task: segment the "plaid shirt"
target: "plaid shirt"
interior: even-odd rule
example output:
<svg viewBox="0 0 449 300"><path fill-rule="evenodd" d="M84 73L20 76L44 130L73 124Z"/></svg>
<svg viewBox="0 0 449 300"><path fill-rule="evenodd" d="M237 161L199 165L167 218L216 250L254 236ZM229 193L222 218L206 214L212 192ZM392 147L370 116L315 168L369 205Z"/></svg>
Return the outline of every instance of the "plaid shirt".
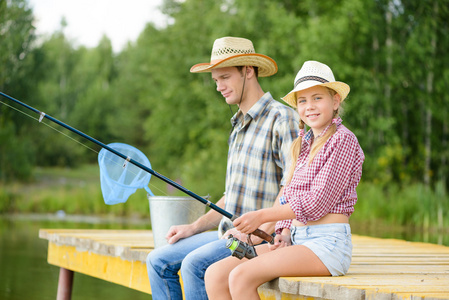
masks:
<svg viewBox="0 0 449 300"><path fill-rule="evenodd" d="M283 196L280 200L282 204L288 203L295 214L297 220L304 224L310 221L316 221L330 213L344 214L349 217L354 210L354 206L357 200L356 188L361 178L362 172L362 165L365 157L356 137L351 131L341 124L342 120L338 118L331 123L337 123L337 130L318 152L310 165L308 165L313 133L310 129L303 140L301 152L296 164L295 172L291 182L284 189ZM276 223L276 233L280 233L282 229L291 227L292 220L284 220ZM321 136L329 129L330 125L320 134Z"/></svg>
<svg viewBox="0 0 449 300"><path fill-rule="evenodd" d="M233 129L228 141L229 146L226 177L225 204L225 210L236 216L252 211L273 206L283 181L284 173L290 157L289 153L291 144L296 137L299 126L299 117L295 110L274 100L270 93L265 93L251 108L244 116L240 110L232 118ZM220 237L227 230L233 227L232 222L224 216L220 223L219 230Z"/></svg>

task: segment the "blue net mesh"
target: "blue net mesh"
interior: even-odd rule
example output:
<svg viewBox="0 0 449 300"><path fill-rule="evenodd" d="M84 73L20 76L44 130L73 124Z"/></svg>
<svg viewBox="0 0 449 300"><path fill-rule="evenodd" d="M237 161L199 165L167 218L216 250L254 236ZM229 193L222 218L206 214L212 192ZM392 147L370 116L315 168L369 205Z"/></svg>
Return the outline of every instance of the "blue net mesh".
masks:
<svg viewBox="0 0 449 300"><path fill-rule="evenodd" d="M126 202L129 196L136 192L137 189L145 188L150 195L154 195L148 187L151 176L151 174L138 167L104 148L99 152L98 161L100 169L100 173L101 189L105 203L111 205ZM151 169L151 165L147 157L139 150L129 145L120 143L113 143L108 145L111 148L141 164Z"/></svg>

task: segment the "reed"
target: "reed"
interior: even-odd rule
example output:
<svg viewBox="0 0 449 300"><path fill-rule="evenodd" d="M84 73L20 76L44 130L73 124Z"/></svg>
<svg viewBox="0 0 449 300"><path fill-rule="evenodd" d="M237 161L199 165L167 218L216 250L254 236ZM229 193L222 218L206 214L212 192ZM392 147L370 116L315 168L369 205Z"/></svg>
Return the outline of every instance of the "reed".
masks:
<svg viewBox="0 0 449 300"><path fill-rule="evenodd" d="M420 227L424 229L435 228L440 229L447 228L449 224L448 216L449 208L449 199L443 182L438 182L433 189L427 187L421 183L409 184L402 186L393 183L382 185L364 182L361 182L358 188L358 201L355 208L355 212L351 218L357 221L362 221L362 220L374 222L380 220L389 224L408 226Z"/></svg>
<svg viewBox="0 0 449 300"><path fill-rule="evenodd" d="M106 205L103 200L101 192L98 165L86 165L76 169L54 168L36 169L33 182L22 183L18 182L5 184L0 182L0 213L55 213L62 211L67 214L129 216L145 218L149 217L149 206L146 193L143 189L130 196L126 203L111 205ZM356 222L370 222L376 224L403 226L411 226L427 229L431 228L441 230L449 227L449 198L444 183L439 182L432 189L418 183L401 186L393 183L381 185L362 181L358 188L358 201L355 207L355 211L350 220ZM183 193L174 189L161 180L151 178L150 187L155 195L183 195ZM192 182L186 179L187 187L196 193L202 194L188 184ZM213 184L209 184L209 188L213 188Z"/></svg>

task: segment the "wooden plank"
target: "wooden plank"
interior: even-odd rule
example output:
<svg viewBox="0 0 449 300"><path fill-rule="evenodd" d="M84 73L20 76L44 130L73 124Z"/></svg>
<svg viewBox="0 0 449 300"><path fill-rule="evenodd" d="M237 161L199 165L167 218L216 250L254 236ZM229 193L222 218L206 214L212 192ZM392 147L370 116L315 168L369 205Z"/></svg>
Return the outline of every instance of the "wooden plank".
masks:
<svg viewBox="0 0 449 300"><path fill-rule="evenodd" d="M404 265L400 265L400 269L398 265L388 264L378 264L374 265L368 264L351 264L347 276L358 274L375 274L379 275L390 274L398 274L396 275L407 274L425 273L430 274L445 274L449 273L449 265L431 264L424 264Z"/></svg>
<svg viewBox="0 0 449 300"><path fill-rule="evenodd" d="M119 257L110 256L98 254L91 251L80 251L73 246L58 245L50 241L48 249L48 263L57 266L70 270L98 278L144 292L150 294L151 290L148 278L145 262L124 260Z"/></svg>
<svg viewBox="0 0 449 300"><path fill-rule="evenodd" d="M294 293L297 287L299 294L314 297L329 299L392 299L393 295L399 292L408 293L419 292L423 293L430 292L436 292L447 293L446 299L449 299L449 275L442 276L440 275L423 275L421 276L413 274L414 275L403 275L399 277L395 275L389 275L375 276L365 275L333 277L319 277L281 278L280 281L285 280L289 281L291 287L295 287L295 289L282 289L281 283L279 287L281 291L287 293ZM365 298L367 291L373 291L369 298ZM293 285L294 281L298 285Z"/></svg>
<svg viewBox="0 0 449 300"><path fill-rule="evenodd" d="M414 243L398 240L378 239L367 237L353 236L354 247L352 264L347 275L342 277L314 277L292 278L280 278L276 286L263 285L262 290L267 291L278 288L283 293L296 293L321 299L409 299L432 299L438 295L438 299L449 299L449 247L423 243Z"/></svg>
<svg viewBox="0 0 449 300"><path fill-rule="evenodd" d="M375 300L383 300L387 299L396 300L437 300L448 299L448 292L434 292L430 291L422 293L413 291L414 292L400 292L396 291L392 293L383 291L382 289L374 289L366 291L366 299Z"/></svg>
<svg viewBox="0 0 449 300"><path fill-rule="evenodd" d="M146 256L154 247L153 236L151 230L82 230L74 229L70 230L60 229L41 229L38 237L46 239L55 244L73 246L80 251L89 251L101 255L116 256L126 260L132 261L137 260L145 263ZM133 245L137 246L140 251L134 249Z"/></svg>
<svg viewBox="0 0 449 300"><path fill-rule="evenodd" d="M449 265L449 259L447 258L438 256L422 258L410 256L406 256L402 257L367 257L362 260L353 259L353 264L358 264L362 263L367 264L383 264L387 263L393 265L432 265L436 264L443 265Z"/></svg>
<svg viewBox="0 0 449 300"><path fill-rule="evenodd" d="M354 247L352 264L347 275L339 277L283 277L264 284L258 289L262 299L309 299L362 300L373 299L377 300L410 299L449 299L449 247L423 243L408 242L399 240L374 238L354 235L353 240ZM145 259L154 246L152 233L148 230L77 230L54 229L40 231L40 237L49 240L49 263L149 293L151 292L146 272Z"/></svg>
<svg viewBox="0 0 449 300"><path fill-rule="evenodd" d="M393 300L399 299L424 300L437 300L448 299L448 293L412 293L414 294L406 293L397 293L393 298Z"/></svg>
<svg viewBox="0 0 449 300"><path fill-rule="evenodd" d="M393 275L388 275L386 274L381 276L375 275L366 275L359 274L355 275L350 275L334 277L289 277L290 281L305 283L335 284L343 286L347 285L356 286L391 286L395 285L402 286L418 286L422 285L445 286L449 287L449 274L439 275L441 274L402 274L401 276Z"/></svg>

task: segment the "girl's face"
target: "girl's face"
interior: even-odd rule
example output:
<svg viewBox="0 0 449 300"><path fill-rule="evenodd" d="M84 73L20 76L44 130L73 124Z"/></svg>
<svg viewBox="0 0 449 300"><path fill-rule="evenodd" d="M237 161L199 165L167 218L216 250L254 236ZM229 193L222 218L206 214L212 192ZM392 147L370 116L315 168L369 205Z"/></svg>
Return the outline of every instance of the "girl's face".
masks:
<svg viewBox="0 0 449 300"><path fill-rule="evenodd" d="M297 110L301 119L312 129L315 137L317 137L325 128L331 124L334 115L334 111L340 106L340 97L337 92L333 97L327 88L322 86L315 86L302 91L296 92L297 102Z"/></svg>
<svg viewBox="0 0 449 300"><path fill-rule="evenodd" d="M217 91L221 92L222 96L226 99L227 104L239 104L241 97L243 82L243 76L241 72L235 67L225 67L211 70L213 80L215 81L217 87Z"/></svg>

